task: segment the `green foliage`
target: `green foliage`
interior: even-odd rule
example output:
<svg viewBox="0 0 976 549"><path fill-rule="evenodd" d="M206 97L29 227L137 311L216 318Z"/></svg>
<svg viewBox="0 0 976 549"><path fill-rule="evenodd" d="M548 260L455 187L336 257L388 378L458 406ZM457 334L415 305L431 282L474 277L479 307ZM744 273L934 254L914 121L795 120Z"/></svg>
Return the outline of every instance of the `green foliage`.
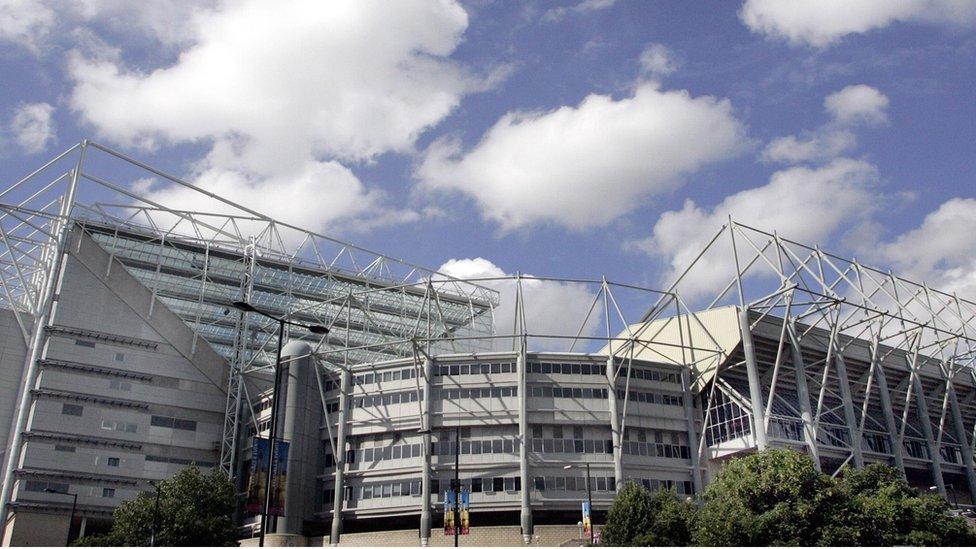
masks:
<svg viewBox="0 0 976 549"><path fill-rule="evenodd" d="M157 541L157 546L236 546L237 529L231 520L235 505L235 491L233 485L223 474L216 470L204 475L194 466L189 466L181 470L170 479L159 483L160 496ZM152 528L156 493L151 490L123 503L115 510L112 529L108 534L83 538L77 541L74 545L83 546L112 545L117 546L148 546Z"/></svg>
<svg viewBox="0 0 976 549"><path fill-rule="evenodd" d="M881 465L870 465L861 470L847 470L839 484L854 504L857 514L856 521L859 526L859 544L864 545L911 545L970 546L976 544L976 534L963 519L951 516L947 502L939 497L927 494L920 495L908 485L895 469Z"/></svg>
<svg viewBox="0 0 976 549"><path fill-rule="evenodd" d="M606 523L600 535L603 545L620 546L686 546L690 540L689 533L694 509L690 503L681 501L673 491L661 491L651 496L643 487L628 481L618 495L608 513Z"/></svg>
<svg viewBox="0 0 976 549"><path fill-rule="evenodd" d="M692 538L697 545L822 545L822 526L834 516L834 507L841 504L842 495L830 478L819 473L808 456L788 450L771 450L730 461L703 494L703 504L697 515ZM844 524L839 524L834 533L835 543L843 543Z"/></svg>
<svg viewBox="0 0 976 549"><path fill-rule="evenodd" d="M660 492L652 496L635 484L627 484L608 513L602 539L606 545L663 545L760 546L783 545L824 546L850 545L861 546L917 545L976 546L976 532L962 518L951 516L948 504L941 498L919 492L907 484L898 471L888 466L875 464L860 470L844 469L841 479L834 479L817 471L810 457L791 450L774 449L729 461L703 494L698 508L681 500L672 492Z"/></svg>
<svg viewBox="0 0 976 549"><path fill-rule="evenodd" d="M636 537L648 533L651 527L651 495L640 486L632 482L627 482L618 493L614 502L608 512L606 522L601 534L601 540L603 544L613 546L631 546Z"/></svg>

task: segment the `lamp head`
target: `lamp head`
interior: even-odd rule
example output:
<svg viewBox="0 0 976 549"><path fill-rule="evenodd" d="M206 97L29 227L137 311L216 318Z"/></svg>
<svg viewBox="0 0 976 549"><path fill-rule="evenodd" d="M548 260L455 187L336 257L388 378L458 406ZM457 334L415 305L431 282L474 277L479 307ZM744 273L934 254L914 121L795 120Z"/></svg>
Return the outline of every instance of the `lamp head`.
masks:
<svg viewBox="0 0 976 549"><path fill-rule="evenodd" d="M330 330L327 327L319 325L311 325L307 327L313 334L324 335L328 334Z"/></svg>

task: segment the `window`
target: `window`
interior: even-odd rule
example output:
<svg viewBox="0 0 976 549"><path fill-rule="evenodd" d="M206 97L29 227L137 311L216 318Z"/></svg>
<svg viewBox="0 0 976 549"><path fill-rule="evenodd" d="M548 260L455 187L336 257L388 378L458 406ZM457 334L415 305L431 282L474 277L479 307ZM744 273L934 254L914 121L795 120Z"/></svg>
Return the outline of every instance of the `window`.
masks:
<svg viewBox="0 0 976 549"><path fill-rule="evenodd" d="M482 492L482 481L481 477L471 478L471 493L478 493Z"/></svg>
<svg viewBox="0 0 976 549"><path fill-rule="evenodd" d="M493 489L494 492L499 492L505 490L504 482L504 478L500 477L495 477L492 479Z"/></svg>
<svg viewBox="0 0 976 549"><path fill-rule="evenodd" d="M79 346L91 348L95 348L96 344L93 342L83 340L75 339L75 344Z"/></svg>
<svg viewBox="0 0 976 549"><path fill-rule="evenodd" d="M129 382L117 380L110 380L110 388L114 390L131 391L133 385Z"/></svg>
<svg viewBox="0 0 976 549"><path fill-rule="evenodd" d="M76 447L68 445L56 444L54 447L55 451L66 452L72 453L76 451Z"/></svg>
<svg viewBox="0 0 976 549"><path fill-rule="evenodd" d="M536 490L541 491L545 491L545 477L541 477L537 476L538 477L534 477L534 486Z"/></svg>
<svg viewBox="0 0 976 549"><path fill-rule="evenodd" d="M118 352L116 352L114 358L115 361L122 362L124 361L124 353Z"/></svg>
<svg viewBox="0 0 976 549"><path fill-rule="evenodd" d="M151 416L151 426L166 427L172 428L174 425L174 418L170 417L158 416L153 415L155 416Z"/></svg>
<svg viewBox="0 0 976 549"><path fill-rule="evenodd" d="M515 477L504 477L504 489L510 492L515 490Z"/></svg>
<svg viewBox="0 0 976 549"><path fill-rule="evenodd" d="M107 498L113 498L115 495L115 489L111 488L103 488L102 491L102 497Z"/></svg>
<svg viewBox="0 0 976 549"><path fill-rule="evenodd" d="M78 416L82 416L84 410L83 406L79 405L64 403L62 406L62 415Z"/></svg>
<svg viewBox="0 0 976 549"><path fill-rule="evenodd" d="M109 457L106 461L106 465L110 467L118 467L120 464L120 458L116 457Z"/></svg>

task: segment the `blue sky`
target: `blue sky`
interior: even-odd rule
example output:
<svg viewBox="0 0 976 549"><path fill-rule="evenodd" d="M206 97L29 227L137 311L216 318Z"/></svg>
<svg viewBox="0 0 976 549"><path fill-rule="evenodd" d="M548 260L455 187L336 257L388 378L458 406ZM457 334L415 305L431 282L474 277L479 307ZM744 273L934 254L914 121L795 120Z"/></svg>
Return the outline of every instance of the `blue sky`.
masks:
<svg viewBox="0 0 976 549"><path fill-rule="evenodd" d="M0 0L0 180L11 183L55 153L88 136L262 211L394 256L460 274L513 273L574 277L607 277L660 288L729 214L747 223L861 258L966 295L976 295L976 173L976 3L967 0L749 1L415 2L297 3L289 8L257 2L185 3L98 1L77 4ZM198 204L157 184L153 195L187 208Z"/></svg>

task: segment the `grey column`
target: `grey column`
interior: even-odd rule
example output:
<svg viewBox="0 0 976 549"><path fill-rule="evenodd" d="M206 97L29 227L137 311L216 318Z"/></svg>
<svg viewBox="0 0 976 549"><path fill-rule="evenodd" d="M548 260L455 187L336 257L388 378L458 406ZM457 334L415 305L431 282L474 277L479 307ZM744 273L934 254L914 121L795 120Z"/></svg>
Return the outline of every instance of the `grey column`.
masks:
<svg viewBox="0 0 976 549"><path fill-rule="evenodd" d="M526 544L530 543L533 532L533 521L530 497L530 483L528 457L529 445L528 417L527 402L528 395L527 384L527 365L525 343L524 337L522 347L517 356L518 402L519 434L519 461L521 489L520 494L520 522L523 540Z"/></svg>
<svg viewBox="0 0 976 549"><path fill-rule="evenodd" d="M941 454L935 440L931 427L931 423L920 375L909 359L909 367L916 371L912 377L912 388L915 399L917 416L927 443L929 455L931 462L931 471L936 486L940 494L945 498L947 494L942 474L941 461Z"/></svg>
<svg viewBox="0 0 976 549"><path fill-rule="evenodd" d="M816 469L820 471L821 467L812 410L808 385L805 373L805 366L800 345L797 339L794 326L791 321L788 327L788 335L790 340L797 393L803 427L804 439L810 455L814 462Z"/></svg>
<svg viewBox="0 0 976 549"><path fill-rule="evenodd" d="M741 336L743 352L745 359L750 395L753 423L753 431L755 435L757 446L760 451L765 450L768 445L768 440L765 425L765 414L757 362L755 355L753 339L751 332L748 312L747 308L740 308L738 317Z"/></svg>
<svg viewBox="0 0 976 549"><path fill-rule="evenodd" d="M899 435L899 430L896 422L894 416L890 392L883 366L881 363L876 363L874 370L875 380L877 384L881 407L885 421L886 428L889 434L889 439L895 463L895 467L900 471L903 477L906 476L903 455L903 445ZM878 361L877 357L871 360Z"/></svg>
<svg viewBox="0 0 976 549"><path fill-rule="evenodd" d="M431 535L431 489L432 485L431 462L431 440L432 420L431 408L432 398L433 360L425 358L423 366L424 370L423 399L422 414L423 418L422 429L422 454L423 458L422 467L420 533L420 540L421 546L427 546Z"/></svg>
<svg viewBox="0 0 976 549"><path fill-rule="evenodd" d="M623 486L623 481L624 475L622 461L622 436L620 423L621 423L617 405L617 396L614 378L614 356L610 355L607 360L606 367L606 375L608 382L608 410L610 420L613 464L614 468L615 490L619 491Z"/></svg>
<svg viewBox="0 0 976 549"><path fill-rule="evenodd" d="M856 417L853 406L853 402L850 390L850 386L843 354L835 343L835 351L834 360L838 377L838 381L846 423L848 427L854 464L856 468L864 468L864 463L861 445L861 438Z"/></svg>
<svg viewBox="0 0 976 549"><path fill-rule="evenodd" d="M283 515L277 523L276 533L301 535L303 522L314 517L314 490L309 490L308 486L315 486L317 471L317 455L320 438L319 429L322 419L321 404L313 397L317 391L316 373L310 355L312 348L304 341L291 341L282 348L282 365L286 370L283 375L286 381L284 405L278 408L282 427L282 439L289 444Z"/></svg>
<svg viewBox="0 0 976 549"><path fill-rule="evenodd" d="M351 382L352 376L350 370L346 369L341 373L339 407L337 421L337 430L336 451L338 455L334 456L335 465L333 515L330 537L330 545L338 545L342 529L342 513L344 508L345 496L346 445L349 415L349 402L351 390Z"/></svg>
<svg viewBox="0 0 976 549"><path fill-rule="evenodd" d="M695 421L696 419L692 400L694 395L691 389L689 370L687 366L682 366L681 371L681 380L683 392L683 401L687 424L687 433L689 445L689 451L691 459L693 483L696 496L700 496L703 489L702 473L700 468L698 439Z"/></svg>
<svg viewBox="0 0 976 549"><path fill-rule="evenodd" d="M966 427L963 420L954 388L950 380L947 384L947 390L957 439L960 443L960 450L965 468L968 488L971 496L971 501L976 501L976 469Z"/></svg>

